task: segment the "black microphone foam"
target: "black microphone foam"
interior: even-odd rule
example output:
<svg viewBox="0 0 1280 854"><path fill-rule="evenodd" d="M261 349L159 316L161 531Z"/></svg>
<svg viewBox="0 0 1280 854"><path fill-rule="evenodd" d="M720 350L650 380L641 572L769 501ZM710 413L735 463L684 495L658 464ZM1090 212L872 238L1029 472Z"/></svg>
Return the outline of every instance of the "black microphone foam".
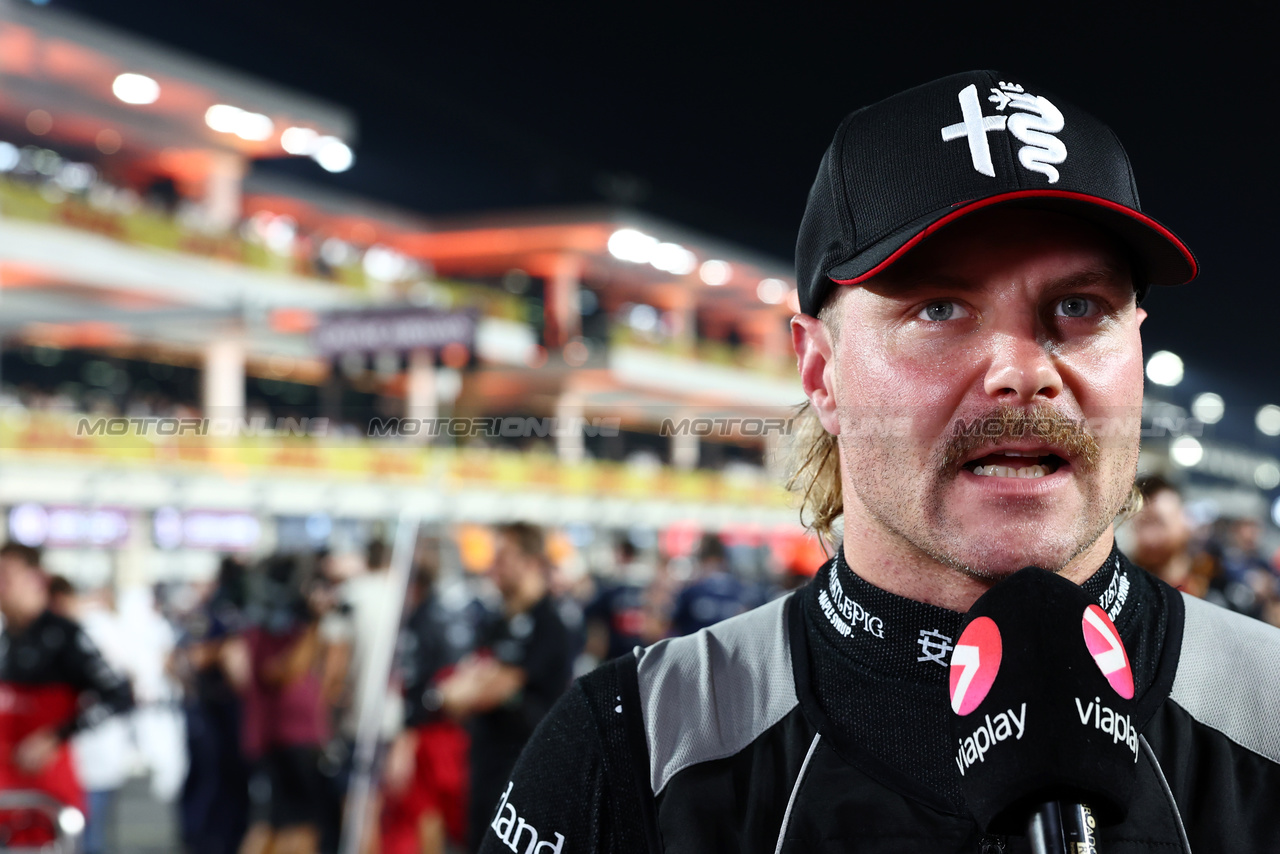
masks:
<svg viewBox="0 0 1280 854"><path fill-rule="evenodd" d="M953 652L950 667L953 733L957 743L956 760L967 805L985 832L1023 834L1033 810L1049 800L1090 806L1100 825L1118 823L1125 817L1136 776L1138 737L1134 715L1134 681L1123 642L1107 614L1077 585L1042 569L1029 566L995 585L972 606Z"/></svg>

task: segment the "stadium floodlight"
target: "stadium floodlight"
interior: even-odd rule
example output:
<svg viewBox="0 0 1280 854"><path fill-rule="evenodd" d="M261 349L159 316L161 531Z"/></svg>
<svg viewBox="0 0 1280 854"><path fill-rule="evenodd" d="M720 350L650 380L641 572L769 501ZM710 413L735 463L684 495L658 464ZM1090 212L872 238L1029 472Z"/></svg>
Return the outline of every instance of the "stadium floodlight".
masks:
<svg viewBox="0 0 1280 854"><path fill-rule="evenodd" d="M699 269L699 274L702 281L709 286L722 286L730 281L732 274L732 269L728 263L722 260L713 259L704 262Z"/></svg>
<svg viewBox="0 0 1280 854"><path fill-rule="evenodd" d="M1192 467L1196 465L1202 460L1204 453L1201 443L1193 437L1184 436L1175 440L1170 447L1170 454L1175 464L1184 467Z"/></svg>
<svg viewBox="0 0 1280 854"><path fill-rule="evenodd" d="M697 266L696 256L690 251L675 243L660 243L653 251L650 262L657 269L677 275L685 275L692 272Z"/></svg>
<svg viewBox="0 0 1280 854"><path fill-rule="evenodd" d="M633 229L619 229L610 236L607 246L609 251L616 259L637 263L648 263L659 244L657 239Z"/></svg>
<svg viewBox="0 0 1280 854"><path fill-rule="evenodd" d="M237 136L248 141L263 141L269 139L274 131L274 124L270 118L264 114L242 111L235 132Z"/></svg>
<svg viewBox="0 0 1280 854"><path fill-rule="evenodd" d="M346 172L354 163L354 154L349 146L336 137L328 136L322 136L317 140L315 151L311 156L325 170L332 173Z"/></svg>
<svg viewBox="0 0 1280 854"><path fill-rule="evenodd" d="M1280 485L1280 467L1275 462L1269 461L1261 462L1255 469L1254 474L1254 481L1256 486L1264 491L1268 491Z"/></svg>
<svg viewBox="0 0 1280 854"><path fill-rule="evenodd" d="M136 105L145 105L154 103L160 95L160 87L157 81L145 75L134 73L122 73L115 78L112 85L112 90L115 96L124 103Z"/></svg>
<svg viewBox="0 0 1280 854"><path fill-rule="evenodd" d="M1208 392L1196 396L1191 403L1191 409L1193 416L1203 424L1215 424L1221 420L1225 412L1224 398L1214 393Z"/></svg>
<svg viewBox="0 0 1280 854"><path fill-rule="evenodd" d="M781 303L786 296L787 288L786 283L779 279L773 278L766 278L759 282L757 289L757 296L763 302L773 305Z"/></svg>
<svg viewBox="0 0 1280 854"><path fill-rule="evenodd" d="M285 129L281 136L281 146L285 152L292 155L309 156L316 152L320 136L317 132L310 128L296 126Z"/></svg>
<svg viewBox="0 0 1280 854"><path fill-rule="evenodd" d="M1265 435L1274 437L1280 435L1280 406L1269 404L1259 408L1255 417L1255 424L1258 430Z"/></svg>
<svg viewBox="0 0 1280 854"><path fill-rule="evenodd" d="M1170 387L1176 386L1183 380L1184 368L1181 358L1169 351L1160 350L1153 354L1147 361L1146 372L1148 379L1155 384Z"/></svg>
<svg viewBox="0 0 1280 854"><path fill-rule="evenodd" d="M205 118L206 125L214 131L222 133L234 133L237 126L238 117L243 111L236 107L224 104L216 104L206 109Z"/></svg>
<svg viewBox="0 0 1280 854"><path fill-rule="evenodd" d="M250 112L234 106L225 104L215 104L205 112L205 122L213 131L233 134L247 141L262 141L268 139L274 131L274 124L270 118L263 114Z"/></svg>

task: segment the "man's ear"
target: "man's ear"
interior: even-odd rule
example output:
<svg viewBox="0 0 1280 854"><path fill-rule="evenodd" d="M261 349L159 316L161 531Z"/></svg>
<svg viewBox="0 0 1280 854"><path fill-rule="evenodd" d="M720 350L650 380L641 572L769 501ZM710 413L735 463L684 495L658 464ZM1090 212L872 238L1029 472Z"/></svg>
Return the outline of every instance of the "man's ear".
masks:
<svg viewBox="0 0 1280 854"><path fill-rule="evenodd" d="M833 346L827 328L817 318L799 313L791 319L793 346L797 356L799 374L804 392L825 430L834 435L838 435L840 431L833 384Z"/></svg>

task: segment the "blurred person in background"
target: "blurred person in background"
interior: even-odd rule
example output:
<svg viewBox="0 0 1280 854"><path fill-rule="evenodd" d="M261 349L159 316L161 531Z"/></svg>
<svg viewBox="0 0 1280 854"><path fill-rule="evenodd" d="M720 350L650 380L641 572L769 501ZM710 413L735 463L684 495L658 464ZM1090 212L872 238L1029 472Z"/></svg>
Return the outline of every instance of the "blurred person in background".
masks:
<svg viewBox="0 0 1280 854"><path fill-rule="evenodd" d="M748 610L755 604L750 586L731 573L725 547L718 534L708 533L701 536L694 579L677 595L671 618L671 634L675 636L687 635Z"/></svg>
<svg viewBox="0 0 1280 854"><path fill-rule="evenodd" d="M400 590L395 589L389 569L391 556L389 547L382 539L374 539L368 544L361 569L335 591L335 605L320 622L320 636L331 652L325 668L343 680L339 710L339 730L346 745L355 745L363 711L376 695L378 745L371 773L376 777L382 773L384 763L398 770L412 765L412 746L399 739L404 716L399 690L390 685L387 672L379 671L380 664L392 651L402 606ZM381 802L376 790L368 806L369 814L365 823L366 839L362 850L375 851Z"/></svg>
<svg viewBox="0 0 1280 854"><path fill-rule="evenodd" d="M48 609L54 614L76 622L83 622L77 618L80 605L75 587L66 577L57 574L49 575L48 586Z"/></svg>
<svg viewBox="0 0 1280 854"><path fill-rule="evenodd" d="M502 609L480 630L477 652L463 660L439 686L441 709L456 720L469 720L471 783L468 830L471 850L477 849L522 748L537 725L571 682L573 652L570 638L548 589L548 566L542 531L532 525L518 523L498 526L490 577L502 599Z"/></svg>
<svg viewBox="0 0 1280 854"><path fill-rule="evenodd" d="M1172 483L1157 475L1142 475L1135 482L1143 498L1142 509L1128 522L1134 539L1130 557L1136 564L1177 589L1202 598L1209 593L1210 586L1219 573L1217 562L1210 553L1193 548L1193 530L1186 513L1181 493Z"/></svg>
<svg viewBox="0 0 1280 854"><path fill-rule="evenodd" d="M40 551L28 546L9 542L0 549L0 613L5 621L0 643L0 790L38 790L85 812L86 804L68 744L73 736L132 708L133 700L129 682L109 666L87 634L76 622L50 611L49 578L42 569ZM17 844L24 840L11 837L6 843Z"/></svg>
<svg viewBox="0 0 1280 854"><path fill-rule="evenodd" d="M1218 570L1212 581L1206 598L1226 608L1256 619L1264 619L1270 602L1275 599L1275 578L1266 564L1258 561L1256 551L1257 543L1254 520L1224 517L1217 519L1212 528L1213 533L1206 544L1206 551L1213 555Z"/></svg>
<svg viewBox="0 0 1280 854"><path fill-rule="evenodd" d="M405 768L389 762L384 779L385 792L382 819L382 854L444 854L447 839L462 846L466 841L469 739L464 728L443 713L440 685L472 646L475 637L466 612L468 597L444 597L439 590L439 542L427 538L419 543L416 557L411 608L400 637L399 656L404 689L405 729L400 737L411 752L412 764Z"/></svg>
<svg viewBox="0 0 1280 854"><path fill-rule="evenodd" d="M296 557L280 555L266 561L264 606L259 624L249 627L243 636L251 671L243 701L242 743L245 756L255 769L250 783L251 824L239 851L244 854L312 854L317 850L325 783L319 770L320 750L330 735L324 687L321 677L323 652L317 626L328 601L314 590Z"/></svg>
<svg viewBox="0 0 1280 854"><path fill-rule="evenodd" d="M612 573L601 575L595 597L585 610L587 636L586 651L596 662L602 662L630 652L637 646L643 646L655 639L646 635L646 608L647 584L653 574L640 559L638 550L627 536L619 540L615 549L615 563Z"/></svg>
<svg viewBox="0 0 1280 854"><path fill-rule="evenodd" d="M88 808L82 844L84 854L101 854L109 848L107 840L109 828L114 824L114 809L117 792L128 779L135 754L128 717L122 714L112 716L77 734L71 742L73 760L77 775L85 791ZM114 592L107 588L82 597L64 577L54 575L50 581L50 610L80 624L110 667L133 684L130 670L133 658L126 628L115 610Z"/></svg>
<svg viewBox="0 0 1280 854"><path fill-rule="evenodd" d="M1247 584L1263 597L1273 597L1277 579L1275 571L1262 553L1261 545L1262 523L1254 517L1242 517L1233 520L1228 524L1227 535L1222 554L1223 572L1228 579Z"/></svg>
<svg viewBox="0 0 1280 854"><path fill-rule="evenodd" d="M186 773L185 729L181 711L180 687L170 676L166 667L178 640L178 632L167 614L173 607L165 598L172 595L172 586L157 584L150 587L136 587L122 590L119 596L120 619L129 628L125 634L130 662L128 672L134 689L137 706L132 717L134 741L149 773L149 790L158 802L173 803L179 796Z"/></svg>
<svg viewBox="0 0 1280 854"><path fill-rule="evenodd" d="M188 766L180 797L179 821L184 850L190 854L235 854L248 826L248 769L241 752L241 704L239 694L248 689L250 673L246 646L233 641L241 629L247 599L246 568L240 559L228 555L221 560L217 581L207 598L190 615L178 647L171 658L170 667L183 685Z"/></svg>

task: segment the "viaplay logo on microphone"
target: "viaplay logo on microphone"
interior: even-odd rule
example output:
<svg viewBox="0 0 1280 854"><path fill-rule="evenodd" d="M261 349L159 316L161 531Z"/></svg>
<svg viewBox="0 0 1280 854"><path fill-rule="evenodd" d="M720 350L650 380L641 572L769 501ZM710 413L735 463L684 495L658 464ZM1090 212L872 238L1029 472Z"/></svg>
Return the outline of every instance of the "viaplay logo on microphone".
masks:
<svg viewBox="0 0 1280 854"><path fill-rule="evenodd" d="M990 690L998 673L1002 655L1002 641L999 628L990 617L979 617L969 624L962 633L953 652L949 674L951 703L954 712L961 716L968 715L981 704Z"/></svg>
<svg viewBox="0 0 1280 854"><path fill-rule="evenodd" d="M1116 627L1107 614L1097 605L1089 605L1083 613L1082 628L1085 644L1099 669L1119 696L1130 701L1135 695L1134 681L1127 653ZM1091 702L1076 696L1076 707L1082 726L1091 726L1110 736L1114 742L1123 743L1132 751L1136 760L1138 748L1138 733L1129 716L1104 705L1101 697L1094 697Z"/></svg>
<svg viewBox="0 0 1280 854"><path fill-rule="evenodd" d="M950 668L950 692L953 711L962 717L974 712L987 696L998 674L1003 653L1002 641L998 625L990 617L979 617L971 622L961 635L953 652ZM962 776L971 765L985 761L987 751L1012 735L1019 741L1025 732L1026 706L1025 701L1018 712L1011 708L995 715L987 714L974 732L960 741L956 762Z"/></svg>
<svg viewBox="0 0 1280 854"><path fill-rule="evenodd" d="M1116 627L1105 611L1097 605L1089 605L1084 612L1082 620L1082 629L1086 645L1095 662L1114 690L1126 700L1133 699L1135 691L1132 672L1127 653Z"/></svg>

